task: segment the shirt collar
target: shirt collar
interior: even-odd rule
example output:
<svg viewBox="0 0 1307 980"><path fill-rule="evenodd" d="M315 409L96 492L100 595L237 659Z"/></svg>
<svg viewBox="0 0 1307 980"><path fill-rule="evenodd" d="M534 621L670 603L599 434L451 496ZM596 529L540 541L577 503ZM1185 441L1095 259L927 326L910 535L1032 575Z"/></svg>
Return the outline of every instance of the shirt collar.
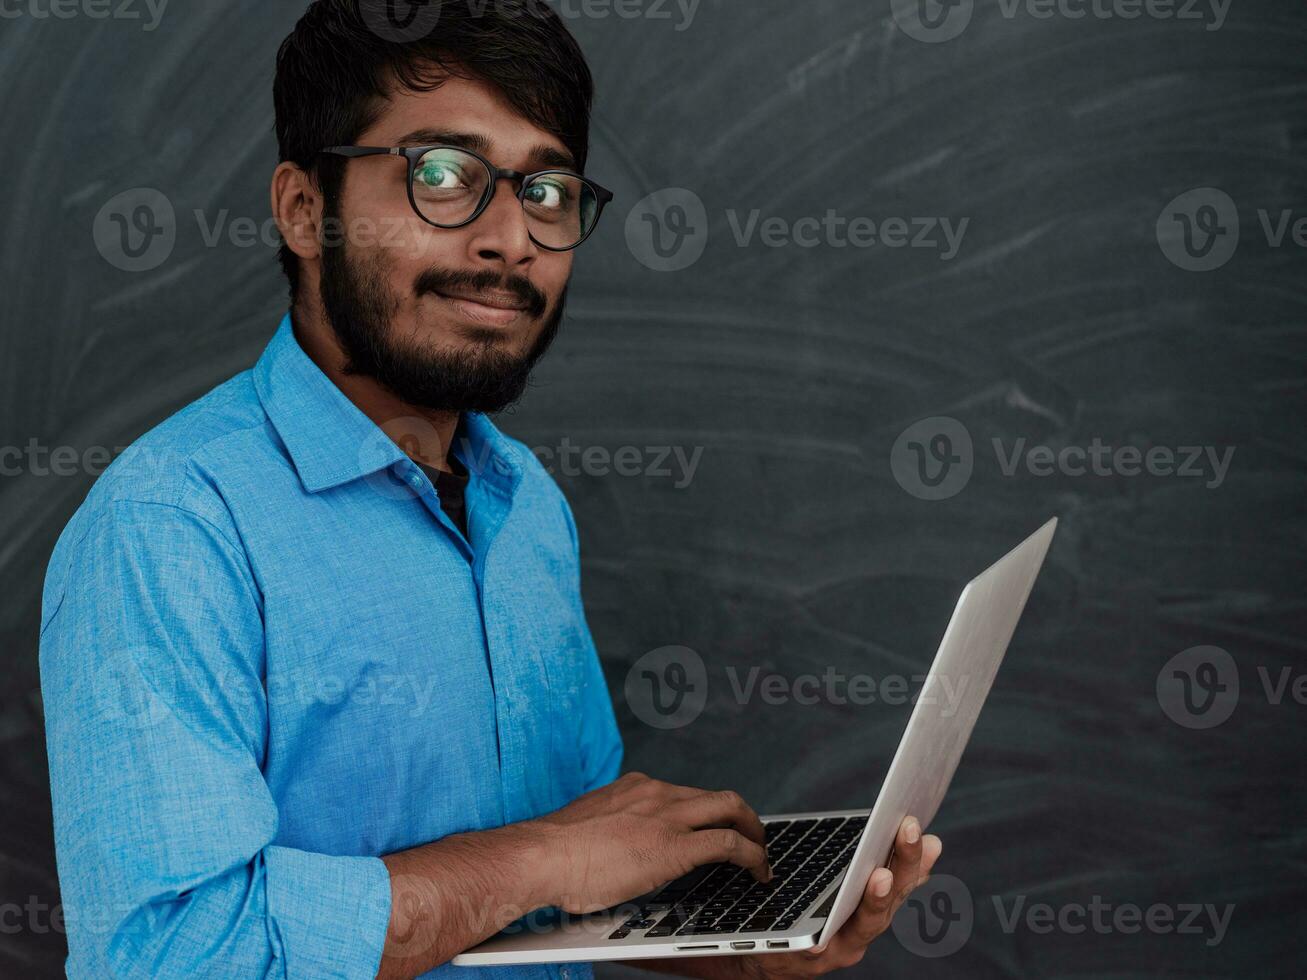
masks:
<svg viewBox="0 0 1307 980"><path fill-rule="evenodd" d="M397 471L412 472L417 468L389 436L343 394L302 349L293 333L291 317L287 314L253 370L254 387L267 415L283 441L305 489L313 494L396 466ZM454 446L470 472L511 497L523 475L520 451L481 413L465 413Z"/></svg>

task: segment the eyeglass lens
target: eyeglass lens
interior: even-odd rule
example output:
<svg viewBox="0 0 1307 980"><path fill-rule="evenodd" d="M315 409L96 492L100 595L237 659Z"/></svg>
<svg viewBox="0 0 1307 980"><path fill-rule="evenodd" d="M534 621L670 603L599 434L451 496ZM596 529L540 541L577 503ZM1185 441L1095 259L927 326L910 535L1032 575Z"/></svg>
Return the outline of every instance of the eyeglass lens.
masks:
<svg viewBox="0 0 1307 980"><path fill-rule="evenodd" d="M414 167L412 184L413 200L421 214L434 224L451 227L466 223L489 195L490 172L480 158L455 148L440 148L427 152ZM588 235L597 219L598 201L594 188L580 177L563 172L547 172L534 176L525 187L522 202L530 234L537 243L547 248L564 249L576 245Z"/></svg>

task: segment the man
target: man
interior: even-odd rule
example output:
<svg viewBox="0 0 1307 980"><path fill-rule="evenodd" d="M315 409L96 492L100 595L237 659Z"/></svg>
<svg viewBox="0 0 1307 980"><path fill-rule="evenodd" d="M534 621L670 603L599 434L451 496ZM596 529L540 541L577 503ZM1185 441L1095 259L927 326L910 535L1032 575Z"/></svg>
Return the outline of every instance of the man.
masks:
<svg viewBox="0 0 1307 980"><path fill-rule="evenodd" d="M316 0L280 51L275 90L281 160L271 184L292 308L258 363L142 437L99 481L56 545L43 596L41 667L70 976L413 977L432 970L533 908L585 910L619 903L706 862L729 861L768 877L759 818L738 796L618 775L622 743L581 605L576 525L560 492L533 456L486 418L514 402L559 327L574 253L596 223L609 194L584 177L592 80L580 51L557 17L531 0L472 6L448 2L428 38L400 43L375 29L383 1ZM895 867L873 876L860 911L822 953L660 962L654 968L715 977L812 975L854 962L938 856L941 845L909 819L899 834ZM536 980L589 976L587 967L530 967L499 972Z"/></svg>

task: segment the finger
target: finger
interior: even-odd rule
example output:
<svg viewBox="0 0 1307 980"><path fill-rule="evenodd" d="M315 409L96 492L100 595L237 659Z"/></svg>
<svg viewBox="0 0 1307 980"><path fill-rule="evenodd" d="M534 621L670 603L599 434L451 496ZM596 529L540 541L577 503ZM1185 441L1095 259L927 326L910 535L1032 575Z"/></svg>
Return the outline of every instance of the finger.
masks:
<svg viewBox="0 0 1307 980"><path fill-rule="evenodd" d="M923 837L923 852L921 866L921 873L923 877L928 876L935 866L942 854L942 840L936 835L928 834Z"/></svg>
<svg viewBox="0 0 1307 980"><path fill-rule="evenodd" d="M765 845L765 830L759 817L737 792L729 791L709 792L703 791L693 797L679 801L669 808L669 815L684 822L691 829L726 826L731 827L759 845Z"/></svg>
<svg viewBox="0 0 1307 980"><path fill-rule="evenodd" d="M819 976L833 971L846 969L860 963L865 955L867 944L854 941L842 928L825 946L814 947L794 955L802 958L801 974L808 976Z"/></svg>
<svg viewBox="0 0 1307 980"><path fill-rule="evenodd" d="M888 865L897 881L903 881L903 872L919 867L922 855L922 831L919 821L909 814L901 823L896 836L892 857Z"/></svg>
<svg viewBox="0 0 1307 980"><path fill-rule="evenodd" d="M919 825L913 818L908 817L901 828L894 852L888 865L895 877L895 893L899 894L914 887L924 875L928 873L942 851L942 843L938 837L922 834Z"/></svg>
<svg viewBox="0 0 1307 980"><path fill-rule="evenodd" d="M889 869L881 867L875 870L869 878L862 897L850 918L840 932L851 944L864 946L881 934L889 924L893 900L894 876Z"/></svg>
<svg viewBox="0 0 1307 980"><path fill-rule="evenodd" d="M766 853L763 847L734 829L726 828L712 828L693 831L682 836L682 841L690 861L696 866L712 863L728 862L751 871L759 881L767 881L772 877L766 858Z"/></svg>
<svg viewBox="0 0 1307 980"><path fill-rule="evenodd" d="M921 859L912 878L902 878L896 875L893 903L890 912L891 919L912 892L923 885L929 878L931 872L942 853L942 841L936 835L924 835L921 844Z"/></svg>

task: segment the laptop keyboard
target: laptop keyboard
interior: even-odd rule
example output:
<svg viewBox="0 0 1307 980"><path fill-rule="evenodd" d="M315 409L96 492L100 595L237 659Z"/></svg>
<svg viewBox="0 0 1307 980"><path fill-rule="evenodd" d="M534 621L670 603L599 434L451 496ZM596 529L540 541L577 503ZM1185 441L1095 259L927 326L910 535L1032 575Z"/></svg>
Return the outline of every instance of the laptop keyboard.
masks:
<svg viewBox="0 0 1307 980"><path fill-rule="evenodd" d="M768 822L765 826L768 856L774 877L766 884L758 882L749 871L727 863L707 865L665 886L609 936L612 941L634 936L648 938L779 931L791 928L831 882L845 873L867 820L866 816ZM812 914L824 918L832 903L829 899Z"/></svg>

